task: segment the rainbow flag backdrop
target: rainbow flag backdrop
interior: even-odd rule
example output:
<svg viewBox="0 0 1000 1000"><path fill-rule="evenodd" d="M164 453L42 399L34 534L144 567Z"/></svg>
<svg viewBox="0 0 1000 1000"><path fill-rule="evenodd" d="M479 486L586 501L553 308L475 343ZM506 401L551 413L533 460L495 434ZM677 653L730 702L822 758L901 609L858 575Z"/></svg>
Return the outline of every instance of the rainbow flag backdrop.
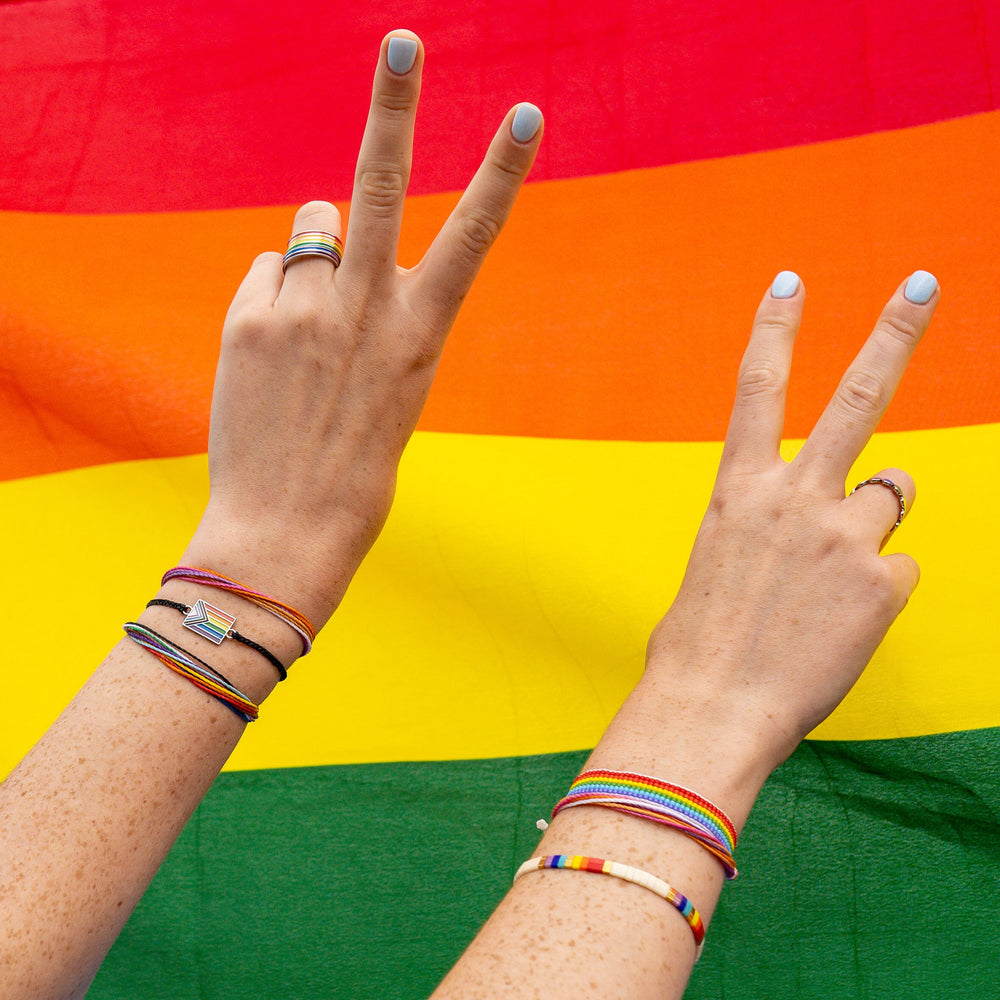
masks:
<svg viewBox="0 0 1000 1000"><path fill-rule="evenodd" d="M547 133L529 184L455 327L423 419L401 468L397 502L384 533L313 653L293 668L182 835L95 982L95 1000L426 996L487 915L538 838L534 820L549 812L641 670L646 637L676 590L711 485L743 345L757 301L778 269L798 270L809 292L787 413L788 454L806 434L893 287L918 266L939 276L944 300L882 429L857 466L858 480L889 464L907 467L919 484L916 510L893 541L921 562L922 584L854 692L768 783L737 851L742 876L726 890L688 994L691 998L1000 997L1000 637L995 626L1000 537L992 499L1000 487L1000 313L995 288L1000 249L1000 6L978 0L844 0L840 3L551 2L215 3L38 0L1 4L0 341L0 497L9 566L0 583L9 631L0 774L7 772L56 715L178 558L207 495L207 411L223 314L254 254L284 247L295 205L320 196L346 208L379 39L394 26L418 31L428 53L400 261L415 264L459 195L505 110L523 98L543 107Z"/></svg>

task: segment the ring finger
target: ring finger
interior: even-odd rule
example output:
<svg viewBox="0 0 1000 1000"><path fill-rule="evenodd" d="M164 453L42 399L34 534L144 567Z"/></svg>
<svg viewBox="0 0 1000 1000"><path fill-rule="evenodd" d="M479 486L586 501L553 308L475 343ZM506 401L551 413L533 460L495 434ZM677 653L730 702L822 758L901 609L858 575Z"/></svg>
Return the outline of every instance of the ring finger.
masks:
<svg viewBox="0 0 1000 1000"><path fill-rule="evenodd" d="M875 475L858 483L844 502L854 514L881 549L909 512L915 499L916 488L913 479L904 471L897 468L891 468L880 471Z"/></svg>
<svg viewBox="0 0 1000 1000"><path fill-rule="evenodd" d="M309 248L290 259L285 256L282 289L329 288L332 282L335 269L339 263L339 255L334 248L341 238L341 220L339 211L331 202L313 201L302 206L297 212L294 221L289 246L292 250L294 238L306 234L316 234L316 239L309 241L309 246L315 245L315 252L310 252Z"/></svg>

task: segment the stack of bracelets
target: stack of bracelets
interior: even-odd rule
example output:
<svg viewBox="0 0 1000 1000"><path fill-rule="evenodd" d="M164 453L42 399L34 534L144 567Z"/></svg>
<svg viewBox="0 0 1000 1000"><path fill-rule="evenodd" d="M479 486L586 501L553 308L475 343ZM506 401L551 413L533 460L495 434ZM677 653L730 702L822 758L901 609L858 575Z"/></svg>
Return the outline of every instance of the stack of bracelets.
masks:
<svg viewBox="0 0 1000 1000"><path fill-rule="evenodd" d="M210 695L245 722L256 721L260 709L221 673L198 656L151 629L136 622L127 622L123 627L128 637L147 650L170 669ZM175 567L164 574L161 583L177 579L228 591L264 609L287 624L300 636L304 654L310 651L316 632L304 615L289 606L217 573L193 567ZM259 653L275 667L281 681L287 677L287 671L280 659L262 645L234 630L235 616L200 599L192 606L161 599L148 601L147 607L158 606L172 608L184 614L182 626L217 645L230 638Z"/></svg>
<svg viewBox="0 0 1000 1000"><path fill-rule="evenodd" d="M689 789L640 774L602 770L588 770L579 775L564 798L553 809L553 818L564 809L587 805L603 807L665 825L689 837L707 850L721 863L727 879L736 878L737 872L733 856L737 837L734 825L722 810ZM590 872L612 876L647 888L666 900L680 912L691 928L699 956L706 930L699 913L685 896L673 887L652 875L629 866L604 859L562 855L548 855L527 860L517 871L515 880L530 872L547 869L559 869Z"/></svg>
<svg viewBox="0 0 1000 1000"><path fill-rule="evenodd" d="M720 862L728 880L737 876L733 853L736 843L736 829L722 810L689 789L636 773L589 769L577 777L566 796L553 808L553 818L565 809L586 805L603 807L668 826L700 844ZM213 697L246 723L257 720L259 708L221 673L198 656L137 621L123 625L126 634L170 669ZM548 869L582 871L611 876L646 888L673 905L690 925L699 956L705 936L703 919L687 897L661 879L631 866L604 859L564 855L548 855L527 860L515 873L515 881L529 872ZM274 666L283 681L287 675L286 668L272 652L234 629L236 617L200 599L192 606L156 598L146 605L166 607L182 612L184 627L219 646L228 637L258 652ZM305 654L310 651L316 632L305 616L292 608L219 574L193 567L176 567L163 575L162 584L174 578L224 590L252 602L282 620L298 634Z"/></svg>

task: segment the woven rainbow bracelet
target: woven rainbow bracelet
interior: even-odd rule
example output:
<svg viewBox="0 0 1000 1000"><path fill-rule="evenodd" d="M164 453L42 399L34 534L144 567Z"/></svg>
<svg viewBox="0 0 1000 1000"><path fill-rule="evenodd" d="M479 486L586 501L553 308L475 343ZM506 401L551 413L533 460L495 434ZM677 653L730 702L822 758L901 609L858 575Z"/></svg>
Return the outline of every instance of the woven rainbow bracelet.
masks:
<svg viewBox="0 0 1000 1000"><path fill-rule="evenodd" d="M705 936L705 926L699 913L687 897L666 882L646 872L624 864L604 859L579 856L552 855L533 858L523 863L514 876L514 881L531 872L547 869L559 869L579 871L608 875L646 888L667 901L679 911L691 928L699 956Z"/></svg>
<svg viewBox="0 0 1000 1000"><path fill-rule="evenodd" d="M136 622L127 622L122 626L128 637L148 651L170 669L213 697L245 722L253 722L258 718L259 708L230 682L226 677L190 652L177 645L151 629Z"/></svg>
<svg viewBox="0 0 1000 1000"><path fill-rule="evenodd" d="M733 856L737 838L735 827L723 811L689 789L640 774L595 769L583 772L573 783L568 793L553 809L553 817L566 808L588 805L599 806L653 821L677 830L700 844L721 862L728 880L738 875Z"/></svg>
<svg viewBox="0 0 1000 1000"><path fill-rule="evenodd" d="M303 647L303 656L311 650L317 632L305 616L291 607L222 575L202 568L178 566L167 571L162 577L161 585L172 579L178 579L224 590L237 595L262 608L286 623L299 634Z"/></svg>

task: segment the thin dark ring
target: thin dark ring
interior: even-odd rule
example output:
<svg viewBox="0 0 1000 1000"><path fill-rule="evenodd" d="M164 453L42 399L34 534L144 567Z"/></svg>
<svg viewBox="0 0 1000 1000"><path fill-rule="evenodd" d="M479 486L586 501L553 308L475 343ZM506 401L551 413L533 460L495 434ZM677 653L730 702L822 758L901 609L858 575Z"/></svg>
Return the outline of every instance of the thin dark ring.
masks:
<svg viewBox="0 0 1000 1000"><path fill-rule="evenodd" d="M906 504L905 497L901 488L891 480L881 477L871 477L856 485L851 492L851 496L859 489L868 485L877 485L885 487L889 489L895 494L899 507L899 512L896 520L894 524L889 530L888 534L892 534L900 525L906 513Z"/></svg>

